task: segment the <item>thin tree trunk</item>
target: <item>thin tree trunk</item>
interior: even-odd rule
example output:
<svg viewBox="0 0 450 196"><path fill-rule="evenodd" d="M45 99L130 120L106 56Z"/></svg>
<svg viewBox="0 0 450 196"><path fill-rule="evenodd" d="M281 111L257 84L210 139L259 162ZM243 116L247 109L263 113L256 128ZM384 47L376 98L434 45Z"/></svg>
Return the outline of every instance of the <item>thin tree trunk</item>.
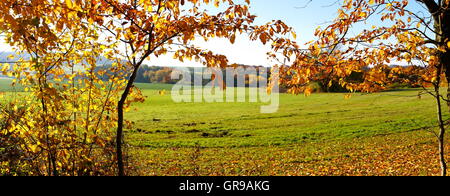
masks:
<svg viewBox="0 0 450 196"><path fill-rule="evenodd" d="M445 157L445 136L445 129L441 129L439 137L439 152L441 167L441 175L443 176L447 176L447 165Z"/></svg>
<svg viewBox="0 0 450 196"><path fill-rule="evenodd" d="M447 88L447 100L450 100L450 82L447 82L448 87ZM450 101L445 101L447 102L447 106L450 113ZM447 80L450 80L450 78L449 76Z"/></svg>
<svg viewBox="0 0 450 196"><path fill-rule="evenodd" d="M123 139L123 135L124 113L124 106L127 98L130 92L134 82L136 78L139 67L140 66L135 66L132 74L128 81L127 85L123 93L119 102L118 103L118 119L117 123L118 127L117 126L116 145L116 154L117 158L118 174L120 176L125 176L125 172L123 158L123 152L122 147Z"/></svg>
<svg viewBox="0 0 450 196"><path fill-rule="evenodd" d="M446 100L449 112L450 110L450 51L448 52L447 52L439 54L440 63L442 64L445 69L445 74L447 82L447 85Z"/></svg>
<svg viewBox="0 0 450 196"><path fill-rule="evenodd" d="M440 56L440 61L442 65L445 70L445 73L447 81L447 86L448 84L446 95L446 101L449 112L450 110L450 51L449 51L441 53ZM445 136L446 132L445 128L440 130L439 139L439 150L441 166L441 175L446 177L447 173L447 165L445 157L445 147L446 143L445 142ZM449 36L447 31L446 36L447 34L446 39L450 38L450 34ZM445 28L450 28L450 27L446 26L447 24L444 25Z"/></svg>
<svg viewBox="0 0 450 196"><path fill-rule="evenodd" d="M445 129L445 124L442 115L442 108L439 85L436 85L435 88L436 97L437 105L437 110L439 126L440 131L439 136L439 153L441 169L441 174L442 176L446 176L447 174L447 165L445 157L445 134L446 130Z"/></svg>

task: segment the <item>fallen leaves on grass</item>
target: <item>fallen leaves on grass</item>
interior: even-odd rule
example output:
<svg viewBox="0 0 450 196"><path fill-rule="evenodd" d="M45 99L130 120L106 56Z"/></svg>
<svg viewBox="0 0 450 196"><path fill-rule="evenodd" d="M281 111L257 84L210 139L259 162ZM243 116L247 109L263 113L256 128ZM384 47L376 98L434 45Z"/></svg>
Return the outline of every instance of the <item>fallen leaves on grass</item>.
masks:
<svg viewBox="0 0 450 196"><path fill-rule="evenodd" d="M336 141L316 143L306 143L292 146L270 147L235 148L209 148L201 149L201 154L194 162L189 158L195 149L187 148L152 149L136 148L132 151L132 156L139 160L134 163L138 169L136 175L154 175L163 176L182 175L221 176L258 176L262 175L281 176L339 176L343 175L370 176L394 176L402 175L409 176L432 175L439 175L439 167L437 149L435 139L424 131L417 131L404 133L341 141Z"/></svg>

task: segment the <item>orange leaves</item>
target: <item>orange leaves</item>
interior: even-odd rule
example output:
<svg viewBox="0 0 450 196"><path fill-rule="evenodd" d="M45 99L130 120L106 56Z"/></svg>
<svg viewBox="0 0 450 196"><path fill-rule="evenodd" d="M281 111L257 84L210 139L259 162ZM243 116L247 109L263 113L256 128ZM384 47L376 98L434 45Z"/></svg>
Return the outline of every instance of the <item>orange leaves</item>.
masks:
<svg viewBox="0 0 450 196"><path fill-rule="evenodd" d="M268 37L266 33L262 33L259 38L260 38L260 41L265 45L269 40L268 41L269 37L269 35Z"/></svg>
<svg viewBox="0 0 450 196"><path fill-rule="evenodd" d="M233 34L230 39L230 43L234 44L236 39L236 34Z"/></svg>
<svg viewBox="0 0 450 196"><path fill-rule="evenodd" d="M304 95L306 96L310 96L312 94L313 90L312 88L307 87L304 91Z"/></svg>
<svg viewBox="0 0 450 196"><path fill-rule="evenodd" d="M285 73L283 83L291 88L296 88L300 85L306 85L311 81L327 82L331 81L344 87L350 91L374 92L386 89L388 85L395 81L413 86L427 85L437 74L433 67L441 63L437 55L448 47L433 47L430 43L434 43L433 37L429 37L420 29L424 23L416 14L405 9L410 1L397 1L387 2L380 0L349 0L344 2L338 11L338 15L333 23L324 28L317 28L315 34L317 39L307 44L309 50L301 50L293 53L296 59L287 69ZM389 73L390 66L407 64L412 70L402 70L409 78ZM373 21L367 19L372 16L373 20L390 21L381 27L371 24ZM372 28L364 28L355 32L356 25L373 26ZM425 69L416 69L415 65L421 64ZM313 74L309 74L304 70L313 70ZM350 76L361 75L356 79ZM446 44L450 49L450 42Z"/></svg>

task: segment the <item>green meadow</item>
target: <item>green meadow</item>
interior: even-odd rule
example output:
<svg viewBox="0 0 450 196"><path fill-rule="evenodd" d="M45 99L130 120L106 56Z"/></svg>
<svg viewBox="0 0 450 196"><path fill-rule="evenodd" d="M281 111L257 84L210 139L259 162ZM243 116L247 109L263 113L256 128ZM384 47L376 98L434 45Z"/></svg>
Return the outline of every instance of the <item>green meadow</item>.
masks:
<svg viewBox="0 0 450 196"><path fill-rule="evenodd" d="M280 94L280 106L278 112L271 114L260 114L260 107L265 103L173 103L170 94L160 95L158 90L152 90L149 84L143 90L144 95L148 97L146 102L133 105L136 109L125 116L135 124L126 134L126 141L130 144L129 154L135 162L138 174L153 175L370 175L439 175L439 164L436 158L437 154L436 141L431 131L436 131L436 106L431 96L419 96L420 89L409 89L371 94L355 93L348 99L341 93L330 94L320 93L307 97L300 95ZM450 118L446 111L445 118Z"/></svg>
<svg viewBox="0 0 450 196"><path fill-rule="evenodd" d="M435 140L430 132L436 130L435 104L430 96L418 96L420 89L409 89L371 94L354 93L349 99L339 93L324 93L314 94L308 97L301 95L280 94L280 106L278 112L271 114L260 114L260 107L268 103L175 103L170 96L171 85L161 84L136 84L147 98L145 102L134 104L132 110L126 114L126 120L132 121L132 128L127 130L125 134L129 164L133 166L136 175L435 175L439 174ZM8 91L7 80L1 80L1 91ZM160 94L162 90L168 91L165 95ZM446 111L445 120L450 118ZM384 162L387 166L382 168Z"/></svg>
<svg viewBox="0 0 450 196"><path fill-rule="evenodd" d="M143 94L148 97L147 102L134 105L136 110L127 114L127 119L134 122L134 129L129 131L128 140L133 146L146 147L191 147L198 145L205 147L255 147L282 146L314 141L325 141L366 137L407 132L436 126L434 101L429 97L418 98L418 91L413 89L394 92L388 92L376 94L354 94L350 99L346 99L344 94L314 94L308 97L285 94L280 94L280 106L278 112L271 114L260 114L260 107L265 103L174 103L169 93L163 96L159 95L158 91L144 89Z"/></svg>

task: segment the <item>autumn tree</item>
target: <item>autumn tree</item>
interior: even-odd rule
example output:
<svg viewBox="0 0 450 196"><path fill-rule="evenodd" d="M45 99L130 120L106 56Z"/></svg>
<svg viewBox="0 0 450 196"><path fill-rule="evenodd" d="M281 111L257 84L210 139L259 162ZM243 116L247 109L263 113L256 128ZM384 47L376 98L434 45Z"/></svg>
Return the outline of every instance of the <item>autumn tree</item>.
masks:
<svg viewBox="0 0 450 196"><path fill-rule="evenodd" d="M115 152L113 143L116 114L115 104L119 93L124 86L126 79L120 67L114 51L107 48L115 48L108 40L101 40L93 21L97 18L91 13L99 5L92 1L62 1L30 0L16 1L1 1L0 6L0 29L6 36L6 41L20 54L25 54L31 58L19 58L16 62L2 65L3 74L14 77L13 84L19 84L23 86L26 93L17 94L16 98L7 103L2 103L0 108L2 123L0 136L11 148L20 153L17 161L0 160L0 173L7 175L114 175ZM107 70L99 72L94 72L99 65L98 60L100 55L117 62ZM108 82L102 79L108 75ZM10 168L16 168L13 172Z"/></svg>
<svg viewBox="0 0 450 196"><path fill-rule="evenodd" d="M343 0L340 5L337 18L324 28L319 28L316 32L317 40L310 43L308 50L302 50L298 45L284 46L285 53L287 58L296 57L292 64L281 71L282 75L291 76L282 82L291 86L294 92L301 92L297 90L316 78L322 73L326 73L331 77L339 78L339 84L351 91L374 92L386 89L389 83L401 75L410 74L419 75L420 79L413 81L424 87L426 92L436 98L439 127L439 133L435 133L439 142L439 152L442 175L447 175L447 165L445 159L445 126L441 106L442 102L447 102L450 110L450 88L446 96L442 95L440 88L441 82L450 82L450 0ZM386 74L386 67L396 63L400 63L421 66L421 69L410 70L397 68L392 69ZM356 72L364 73L364 82L345 81L345 78ZM368 66L371 71L363 72ZM428 86L432 86L434 90L429 90Z"/></svg>
<svg viewBox="0 0 450 196"><path fill-rule="evenodd" d="M101 21L96 21L103 33L119 42L121 54L126 61L123 65L127 71L128 81L117 105L118 116L117 125L117 136L116 140L119 175L125 175L122 144L123 140L124 118L124 106L129 102L128 98L131 92L138 92L138 89L134 88L134 83L139 69L144 63L167 53L172 53L174 58L180 61L189 60L196 60L209 67L225 67L229 65L226 56L214 53L205 49L197 47L194 40L199 39L207 40L215 38L226 38L233 44L238 34L246 34L252 40L258 40L265 44L275 42L282 39L282 35L292 32L290 28L280 21L274 21L265 25L259 26L253 24L256 16L251 14L248 6L250 2L246 0L244 4L237 4L231 0L149 0L145 1L129 0L124 1L114 0L99 0L100 5L96 11L100 15L107 16ZM213 6L220 12L213 14L204 8Z"/></svg>
<svg viewBox="0 0 450 196"><path fill-rule="evenodd" d="M5 74L16 78L14 82L23 85L29 93L23 94L22 98L2 106L2 118L7 120L1 131L7 135L24 142L19 145L20 150L31 157L26 165L36 168L34 175L92 175L115 170L110 170L108 161L117 161L118 175L125 175L125 170L122 145L124 125L124 112L133 101L143 101L139 89L133 87L138 71L144 62L170 52L179 60L197 60L209 67L228 67L228 61L226 57L196 46L194 39L226 38L233 44L237 36L242 35L248 36L251 40L258 40L265 44L272 44L274 50L281 47L275 43L288 42L283 36L293 31L281 21L274 21L260 26L253 24L256 16L249 13L249 1L239 5L230 0L150 0L146 1L138 0L121 1L117 0L80 0L70 1L23 0L15 1L0 2L0 30L5 33L7 42L21 53L30 55L31 59L20 59L13 64L4 64L1 69ZM110 131L112 127L117 127L115 141L116 157L109 157ZM96 59L102 55L115 63L108 69L97 69L98 63ZM204 8L213 6L220 12L213 14ZM110 123L117 122L116 126ZM106 166L101 169L94 168Z"/></svg>

